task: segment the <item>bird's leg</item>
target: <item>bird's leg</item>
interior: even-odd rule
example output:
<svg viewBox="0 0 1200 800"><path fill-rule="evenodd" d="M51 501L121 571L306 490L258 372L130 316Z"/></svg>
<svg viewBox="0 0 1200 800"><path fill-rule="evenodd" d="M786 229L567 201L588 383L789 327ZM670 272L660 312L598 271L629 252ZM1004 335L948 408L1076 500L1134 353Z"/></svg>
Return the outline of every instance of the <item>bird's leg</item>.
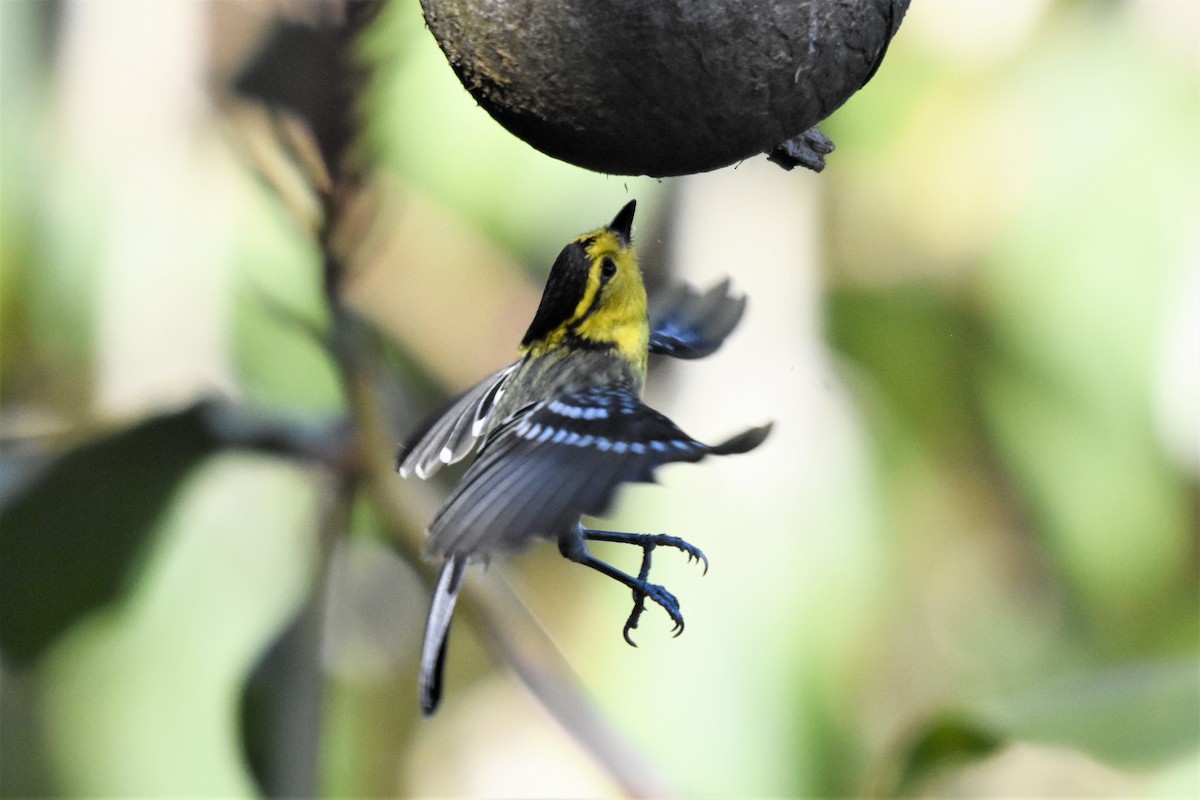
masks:
<svg viewBox="0 0 1200 800"><path fill-rule="evenodd" d="M699 549L676 537L661 535L637 534L606 531L596 531L577 526L569 535L561 537L559 541L560 551L566 558L594 569L628 586L633 591L634 607L624 627L623 634L629 645L636 646L629 633L636 627L644 610L645 600L649 598L663 607L675 624L674 635L678 636L683 631L684 621L676 598L661 585L653 584L648 581L651 564L651 551L660 544L677 548L688 554L690 560L702 560L707 570L707 559ZM643 561L637 577L632 576L592 556L585 545L587 539L637 545L643 548Z"/></svg>
<svg viewBox="0 0 1200 800"><path fill-rule="evenodd" d="M635 545L643 548L645 553L644 566L648 570L649 552L657 546L673 547L687 554L689 562L698 561L702 563L706 575L708 567L708 560L702 551L682 538L661 534L645 534L595 530L580 527L584 537L588 540L610 542Z"/></svg>
<svg viewBox="0 0 1200 800"><path fill-rule="evenodd" d="M633 594L634 606L623 630L623 635L627 642L634 646L630 632L637 627L645 607L646 594L635 590ZM656 545L652 542L643 546L643 553L642 562L637 579L643 583L647 582L651 566L651 553ZM693 559L689 554L689 561Z"/></svg>
<svg viewBox="0 0 1200 800"><path fill-rule="evenodd" d="M643 559L637 580L643 585L647 584L651 563L651 554L655 547L660 545L676 548L687 554L689 562L698 561L703 564L705 574L708 567L708 561L705 555L695 546L678 537L661 534L642 534L622 532L593 530L581 528L585 540L613 542L638 546L643 549ZM633 591L634 606L624 628L623 634L627 642L635 646L631 638L630 632L637 627L645 607L646 593L635 587ZM676 635L682 631L682 625L677 625Z"/></svg>

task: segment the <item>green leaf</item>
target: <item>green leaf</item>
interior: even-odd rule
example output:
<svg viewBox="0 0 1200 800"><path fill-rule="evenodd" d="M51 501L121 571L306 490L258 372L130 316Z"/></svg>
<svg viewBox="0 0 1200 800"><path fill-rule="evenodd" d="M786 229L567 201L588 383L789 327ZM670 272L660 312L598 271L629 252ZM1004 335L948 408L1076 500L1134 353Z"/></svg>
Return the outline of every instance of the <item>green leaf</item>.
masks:
<svg viewBox="0 0 1200 800"><path fill-rule="evenodd" d="M179 412L152 418L117 434L68 452L0 511L0 583L3 599L0 608L0 647L6 657L19 665L34 660L57 636L84 613L115 598L127 580L136 555L162 509L185 474L216 446L202 421L202 407L198 405Z"/></svg>
<svg viewBox="0 0 1200 800"><path fill-rule="evenodd" d="M954 713L933 718L910 741L899 757L891 795L911 795L935 775L991 755L1007 742L996 732L969 718Z"/></svg>
<svg viewBox="0 0 1200 800"><path fill-rule="evenodd" d="M348 429L339 420L331 424L292 423L259 416L237 407L209 401L145 420L129 428L67 452L37 476L12 493L0 507L0 651L15 666L32 662L79 617L117 598L128 585L147 538L163 510L192 468L220 448L237 447L338 462L346 447Z"/></svg>
<svg viewBox="0 0 1200 800"><path fill-rule="evenodd" d="M246 763L264 797L310 797L316 795L317 766L320 749L322 686L320 671L321 654L320 617L324 609L320 597L313 597L262 654L242 689L240 716L241 743Z"/></svg>
<svg viewBox="0 0 1200 800"><path fill-rule="evenodd" d="M1008 732L1013 738L1079 749L1106 763L1130 770L1160 766L1200 748L1200 669L1194 656L1181 659L1120 664L1049 680L1024 692L998 700L980 711L990 723Z"/></svg>
<svg viewBox="0 0 1200 800"><path fill-rule="evenodd" d="M1200 674L1194 657L1181 659L1097 667L1071 675L1049 679L1020 692L975 703L968 710L946 711L931 717L882 760L863 793L867 796L910 796L923 790L934 778L990 756L1010 743L1019 742L1075 749L1118 769L1135 770L1164 767L1195 752L1200 745Z"/></svg>

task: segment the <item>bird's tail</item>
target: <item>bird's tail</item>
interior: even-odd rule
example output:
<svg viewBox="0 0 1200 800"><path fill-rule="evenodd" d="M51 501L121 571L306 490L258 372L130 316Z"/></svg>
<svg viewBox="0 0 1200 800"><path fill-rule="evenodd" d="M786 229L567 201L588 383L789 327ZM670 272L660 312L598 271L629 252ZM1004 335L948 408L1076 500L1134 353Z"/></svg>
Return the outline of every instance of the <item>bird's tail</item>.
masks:
<svg viewBox="0 0 1200 800"><path fill-rule="evenodd" d="M426 718L434 713L441 698L443 682L443 671L449 630L456 601L461 585L466 561L461 557L451 555L446 558L440 571L427 622L419 672L419 692L422 711Z"/></svg>

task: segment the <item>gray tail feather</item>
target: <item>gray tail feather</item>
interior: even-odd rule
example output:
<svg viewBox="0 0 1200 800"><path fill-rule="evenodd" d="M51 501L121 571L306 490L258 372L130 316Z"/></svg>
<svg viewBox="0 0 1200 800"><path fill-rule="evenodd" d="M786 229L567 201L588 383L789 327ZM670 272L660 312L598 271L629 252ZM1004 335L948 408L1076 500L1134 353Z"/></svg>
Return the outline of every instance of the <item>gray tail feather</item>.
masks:
<svg viewBox="0 0 1200 800"><path fill-rule="evenodd" d="M465 563L460 557L450 556L445 559L440 571L427 623L419 671L419 693L422 712L427 718L435 712L441 697L443 685L443 670L452 615L461 586Z"/></svg>

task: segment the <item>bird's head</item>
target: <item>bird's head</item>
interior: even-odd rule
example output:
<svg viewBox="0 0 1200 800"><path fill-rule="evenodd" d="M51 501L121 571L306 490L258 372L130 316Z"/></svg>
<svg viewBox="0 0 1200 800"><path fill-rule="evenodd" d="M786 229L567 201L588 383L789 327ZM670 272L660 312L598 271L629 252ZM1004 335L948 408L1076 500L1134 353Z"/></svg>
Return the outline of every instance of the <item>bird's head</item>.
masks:
<svg viewBox="0 0 1200 800"><path fill-rule="evenodd" d="M553 264L539 307L521 343L521 352L538 355L565 344L587 348L614 348L623 356L644 367L648 340L646 293L631 238L631 227L637 201L629 201L607 226L576 238L563 249Z"/></svg>

